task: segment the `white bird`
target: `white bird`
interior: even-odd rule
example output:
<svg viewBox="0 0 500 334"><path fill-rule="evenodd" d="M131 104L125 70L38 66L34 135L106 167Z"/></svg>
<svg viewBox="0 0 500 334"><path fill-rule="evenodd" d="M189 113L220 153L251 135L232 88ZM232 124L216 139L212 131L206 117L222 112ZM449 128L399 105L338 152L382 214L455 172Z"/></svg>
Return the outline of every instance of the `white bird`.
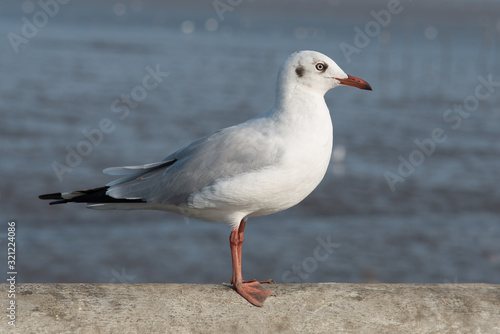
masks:
<svg viewBox="0 0 500 334"><path fill-rule="evenodd" d="M268 111L243 123L223 129L197 140L168 156L162 161L143 165L108 168L103 171L109 175L125 175L103 187L64 193L55 193L38 196L42 199L57 200L49 204L84 202L91 209L151 209L168 211L208 221L225 222L231 226L230 242L233 270L231 283L237 292L255 306L260 306L272 292L263 289L257 280L243 281L241 273L241 250L245 225L248 218L272 214L296 205L312 192L323 178L327 170L332 150L333 132L329 110L324 99L325 93L334 87L346 85L371 91L370 85L365 81L347 74L329 57L315 51L299 51L290 55L281 68L278 74L275 105Z"/></svg>

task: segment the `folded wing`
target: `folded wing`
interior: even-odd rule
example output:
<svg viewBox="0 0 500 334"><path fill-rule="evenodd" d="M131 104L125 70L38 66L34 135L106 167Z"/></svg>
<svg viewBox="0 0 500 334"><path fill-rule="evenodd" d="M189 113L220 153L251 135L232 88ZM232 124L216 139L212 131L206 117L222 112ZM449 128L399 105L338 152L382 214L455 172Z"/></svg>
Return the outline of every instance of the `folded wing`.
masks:
<svg viewBox="0 0 500 334"><path fill-rule="evenodd" d="M280 157L281 153L265 131L260 131L258 126L249 127L244 123L239 125L221 130L194 142L167 157L163 161L139 166L115 167L104 170L108 174L125 176L108 184L107 195L117 199L134 199L152 203L172 204L177 205L186 204L190 195L222 178L228 178L260 169L275 163Z"/></svg>

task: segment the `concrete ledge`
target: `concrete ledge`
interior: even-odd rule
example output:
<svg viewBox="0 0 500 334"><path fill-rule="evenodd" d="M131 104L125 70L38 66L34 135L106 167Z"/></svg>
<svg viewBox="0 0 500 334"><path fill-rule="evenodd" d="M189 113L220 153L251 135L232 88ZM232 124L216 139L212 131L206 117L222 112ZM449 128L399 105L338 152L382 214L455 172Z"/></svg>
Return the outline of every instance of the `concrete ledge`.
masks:
<svg viewBox="0 0 500 334"><path fill-rule="evenodd" d="M356 284L320 283L316 284L275 284L267 286L274 292L266 301L262 309L252 306L226 285L178 284L16 284L16 327L8 326L8 284L2 284L2 294L0 298L4 316L0 323L0 332L5 333L227 333L449 333L500 333L500 286L485 284Z"/></svg>

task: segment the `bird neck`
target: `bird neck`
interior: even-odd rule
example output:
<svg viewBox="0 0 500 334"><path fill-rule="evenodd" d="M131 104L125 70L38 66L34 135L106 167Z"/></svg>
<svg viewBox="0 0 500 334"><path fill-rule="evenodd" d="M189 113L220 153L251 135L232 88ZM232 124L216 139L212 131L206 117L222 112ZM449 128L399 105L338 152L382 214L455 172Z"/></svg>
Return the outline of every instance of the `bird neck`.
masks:
<svg viewBox="0 0 500 334"><path fill-rule="evenodd" d="M273 112L281 117L305 118L322 116L326 113L329 118L329 112L324 99L324 95L316 92L302 85L294 84L287 85L278 85L276 93L276 100Z"/></svg>

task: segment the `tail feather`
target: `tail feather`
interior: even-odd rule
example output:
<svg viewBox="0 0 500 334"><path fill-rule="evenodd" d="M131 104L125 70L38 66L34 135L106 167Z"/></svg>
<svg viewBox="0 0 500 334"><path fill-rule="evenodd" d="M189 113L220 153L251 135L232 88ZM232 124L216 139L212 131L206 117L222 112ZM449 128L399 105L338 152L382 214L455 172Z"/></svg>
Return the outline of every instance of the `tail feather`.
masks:
<svg viewBox="0 0 500 334"><path fill-rule="evenodd" d="M53 193L41 195L38 197L43 200L56 200L49 203L50 205L61 204L72 202L79 203L92 203L96 204L101 203L142 203L147 202L142 199L138 198L121 199L108 196L106 193L109 187L107 186L102 187L76 191L69 193Z"/></svg>

